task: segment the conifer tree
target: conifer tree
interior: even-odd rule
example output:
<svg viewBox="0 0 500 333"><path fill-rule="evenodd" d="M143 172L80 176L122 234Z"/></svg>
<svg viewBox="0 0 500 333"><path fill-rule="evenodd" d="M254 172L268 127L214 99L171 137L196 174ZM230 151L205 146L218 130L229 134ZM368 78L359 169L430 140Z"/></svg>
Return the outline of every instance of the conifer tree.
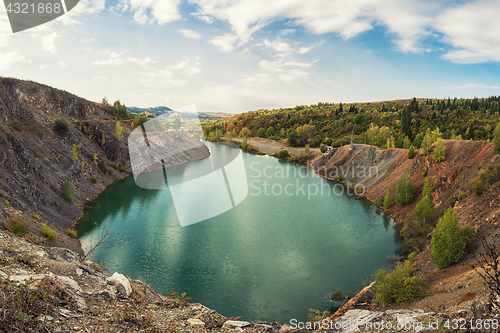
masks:
<svg viewBox="0 0 500 333"><path fill-rule="evenodd" d="M387 190L387 191L384 198L384 204L383 202L384 209L388 209L392 204L392 198L390 192L390 190Z"/></svg>
<svg viewBox="0 0 500 333"><path fill-rule="evenodd" d="M396 191L396 202L401 205L407 204L408 203L413 199L414 195L414 187L412 182L411 179L409 168L407 167L404 171L403 177L398 181Z"/></svg>

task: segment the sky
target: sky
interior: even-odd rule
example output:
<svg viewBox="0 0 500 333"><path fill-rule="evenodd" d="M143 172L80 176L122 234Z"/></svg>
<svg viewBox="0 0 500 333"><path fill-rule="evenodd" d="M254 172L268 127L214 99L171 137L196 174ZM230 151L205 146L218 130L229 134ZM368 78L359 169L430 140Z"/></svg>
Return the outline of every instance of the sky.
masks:
<svg viewBox="0 0 500 333"><path fill-rule="evenodd" d="M119 100L126 105L140 107L167 106L174 108L195 104L198 111L238 113L260 109L270 109L322 102L340 103L376 101L409 98L486 97L500 94L500 1L493 0L250 0L81 0L73 10L53 21L22 32L12 33L5 8L0 2L0 75L35 81L68 91L89 100L100 101L106 96L109 101Z"/></svg>

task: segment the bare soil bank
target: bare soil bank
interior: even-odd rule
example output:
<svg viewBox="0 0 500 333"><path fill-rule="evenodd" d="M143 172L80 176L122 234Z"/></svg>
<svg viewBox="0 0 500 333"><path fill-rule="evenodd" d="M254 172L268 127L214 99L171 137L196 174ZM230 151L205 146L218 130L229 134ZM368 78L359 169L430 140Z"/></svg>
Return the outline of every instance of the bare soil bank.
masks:
<svg viewBox="0 0 500 333"><path fill-rule="evenodd" d="M492 143L481 141L456 141L446 140L446 160L441 162L434 162L433 153L425 156L419 150L413 159L407 159L407 149L391 149L383 150L373 146L354 144L340 147L314 160L312 164L319 174L333 179L339 177L343 181L364 185L366 198L375 203L377 197L382 198L389 189L394 199L398 180L402 177L405 168L409 168L414 186L417 194L410 204L403 206L393 204L387 212L400 223L411 218L416 204L420 201L425 175L436 188L432 193L435 213L431 223L434 227L438 219L451 204L449 198L461 192L467 192L467 198L454 203L453 208L460 224L473 226L477 233L477 238L482 237L498 239L499 229L500 201L499 190L488 186L481 197L472 193L470 183L480 170L490 164L497 161L500 157L494 154ZM416 258L416 266L427 282L430 295L424 299L397 308L421 308L427 311L442 312L455 312L461 309L459 300L467 294L471 299L486 295L487 291L478 275L469 267L474 253L467 255L461 260L445 270L436 269L430 259L431 250L429 233L425 238L423 247ZM474 252L480 251L476 248Z"/></svg>

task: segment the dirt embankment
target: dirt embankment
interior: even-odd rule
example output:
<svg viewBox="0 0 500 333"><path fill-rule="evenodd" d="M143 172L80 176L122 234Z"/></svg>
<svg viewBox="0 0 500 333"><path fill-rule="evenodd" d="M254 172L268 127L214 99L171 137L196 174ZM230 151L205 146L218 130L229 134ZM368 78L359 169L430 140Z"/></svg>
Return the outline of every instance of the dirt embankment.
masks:
<svg viewBox="0 0 500 333"><path fill-rule="evenodd" d="M477 238L482 237L497 239L499 233L500 199L499 190L487 185L482 196L472 194L470 182L476 177L481 169L499 160L500 156L494 154L492 143L481 141L456 141L446 140L446 159L441 162L435 162L431 153L425 157L419 149L413 159L407 159L407 149L390 149L384 150L371 146L356 144L339 147L312 162L313 167L320 175L365 186L367 199L375 202L377 197L383 199L386 191L390 190L394 201L397 183L402 176L405 168L409 168L416 195L410 204L403 206L392 204L389 212L399 223L412 218L413 210L422 197L424 178L428 176L434 189L432 193L435 213L430 223L434 227L439 217L452 205L449 198L461 192L467 193L467 197L453 204L454 211L461 225L472 225L477 233ZM429 311L446 312L456 310L461 298L465 295L472 299L484 296L487 292L480 277L469 266L476 250L445 270L436 269L430 259L431 250L429 233L425 239L425 243L416 259L416 266L428 283L429 297L402 307L405 308L422 308Z"/></svg>

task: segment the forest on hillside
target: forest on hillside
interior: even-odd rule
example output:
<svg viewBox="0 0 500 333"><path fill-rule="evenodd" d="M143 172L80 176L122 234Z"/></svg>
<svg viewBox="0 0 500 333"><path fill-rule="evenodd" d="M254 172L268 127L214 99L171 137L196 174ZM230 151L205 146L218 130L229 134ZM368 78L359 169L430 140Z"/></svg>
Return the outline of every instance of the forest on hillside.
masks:
<svg viewBox="0 0 500 333"><path fill-rule="evenodd" d="M438 99L413 99L366 103L319 103L308 106L300 105L293 108L252 111L221 120L212 122L204 125L205 137L217 140L222 136L258 136L277 140L286 139L289 146L304 146L317 147L323 145L336 147L351 143L363 143L375 145L381 148L407 148L411 145L419 150L427 133L434 139L438 138L460 140L480 140L489 141L493 140L495 128L499 120L500 104L500 97L492 96L487 98L460 99L456 98Z"/></svg>

